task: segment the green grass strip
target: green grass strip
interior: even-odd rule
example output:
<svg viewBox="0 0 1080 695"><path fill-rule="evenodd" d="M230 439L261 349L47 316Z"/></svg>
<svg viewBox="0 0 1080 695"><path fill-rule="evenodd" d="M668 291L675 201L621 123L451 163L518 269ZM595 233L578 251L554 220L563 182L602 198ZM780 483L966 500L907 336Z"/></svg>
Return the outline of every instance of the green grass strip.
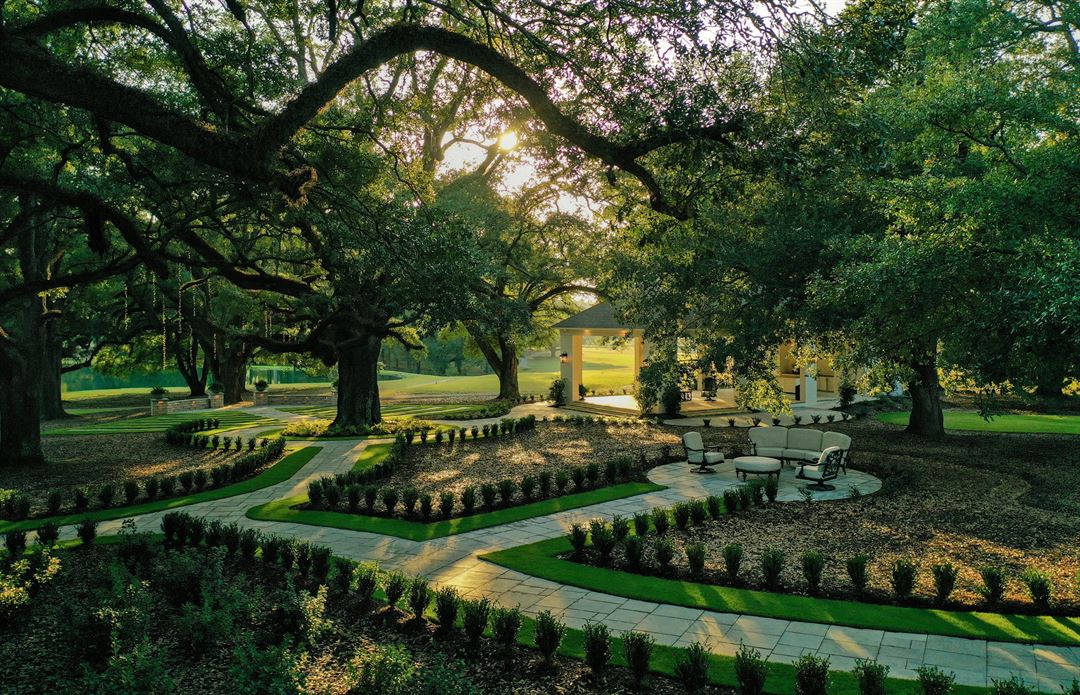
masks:
<svg viewBox="0 0 1080 695"><path fill-rule="evenodd" d="M225 498L258 490L288 480L320 451L321 447L306 447L285 456L272 466L258 475L243 481L221 487L181 496L155 500L129 506L94 510L79 513L11 522L0 522L0 533L15 530L33 530L49 522L62 526L77 524L86 519L101 521L123 518Z"/></svg>
<svg viewBox="0 0 1080 695"><path fill-rule="evenodd" d="M54 436L66 436L163 432L173 425L185 422L202 419L218 419L221 426L218 432L247 427L274 424L273 420L241 411L206 410L142 417L77 427L51 429L43 431L43 435Z"/></svg>
<svg viewBox="0 0 1080 695"><path fill-rule="evenodd" d="M682 581L595 567L560 559L558 555L572 551L568 539L562 537L481 555L482 559L533 576L560 583L628 598L736 614L892 631L942 635L1010 642L1064 645L1080 645L1080 617L1035 616L953 611L884 605L767 592Z"/></svg>
<svg viewBox="0 0 1080 695"><path fill-rule="evenodd" d="M605 502L661 490L666 487L650 483L631 482L563 496L479 514L426 523L332 511L299 510L292 508L307 501L306 495L277 500L249 509L246 516L252 519L268 521L283 521L388 535L418 541L444 537L505 524Z"/></svg>
<svg viewBox="0 0 1080 695"><path fill-rule="evenodd" d="M1080 415L1026 414L1003 414L993 416L989 422L976 412L962 411L944 411L944 425L946 429L969 431L1012 433L1069 434L1080 434ZM909 412L895 411L878 414L877 418L881 421L890 424L906 426L910 416Z"/></svg>

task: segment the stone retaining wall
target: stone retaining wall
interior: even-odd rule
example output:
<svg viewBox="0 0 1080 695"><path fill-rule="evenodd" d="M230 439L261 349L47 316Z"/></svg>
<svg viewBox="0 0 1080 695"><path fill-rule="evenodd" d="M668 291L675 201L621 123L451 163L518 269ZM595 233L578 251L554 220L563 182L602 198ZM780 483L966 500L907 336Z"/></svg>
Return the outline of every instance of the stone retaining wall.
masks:
<svg viewBox="0 0 1080 695"><path fill-rule="evenodd" d="M150 415L157 415L198 410L222 408L224 404L222 394L212 394L207 396L192 398L172 400L152 398L150 404Z"/></svg>
<svg viewBox="0 0 1080 695"><path fill-rule="evenodd" d="M261 392L255 391L254 396L254 406L292 405L310 405L327 406L336 405L336 395L332 394L317 395L313 394L297 394Z"/></svg>

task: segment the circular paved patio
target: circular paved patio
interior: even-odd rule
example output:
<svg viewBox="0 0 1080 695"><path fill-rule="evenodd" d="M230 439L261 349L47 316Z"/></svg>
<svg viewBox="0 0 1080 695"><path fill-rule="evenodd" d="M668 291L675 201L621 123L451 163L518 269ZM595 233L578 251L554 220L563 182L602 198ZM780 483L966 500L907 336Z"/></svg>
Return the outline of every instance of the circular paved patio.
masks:
<svg viewBox="0 0 1080 695"><path fill-rule="evenodd" d="M687 498L697 498L713 495L722 495L724 490L745 484L741 477L736 474L732 459L713 467L713 473L703 474L695 473L696 465L690 465L684 461L655 467L648 472L648 480L676 490ZM836 488L831 491L811 491L811 501L826 501L850 498L854 489L857 495L866 495L876 493L882 486L881 480L867 473L850 468L846 473L840 472L837 478L828 483ZM777 502L806 501L803 491L810 483L795 477L798 470L797 466L787 465L780 472ZM765 476L749 475L748 483L758 477L764 482Z"/></svg>

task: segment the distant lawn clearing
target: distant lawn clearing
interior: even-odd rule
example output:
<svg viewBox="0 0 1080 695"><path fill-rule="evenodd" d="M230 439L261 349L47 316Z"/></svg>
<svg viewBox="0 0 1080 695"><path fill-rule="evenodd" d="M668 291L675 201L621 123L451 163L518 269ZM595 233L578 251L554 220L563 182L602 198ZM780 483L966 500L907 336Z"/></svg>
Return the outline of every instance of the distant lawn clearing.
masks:
<svg viewBox="0 0 1080 695"><path fill-rule="evenodd" d="M42 435L53 436L74 435L78 436L104 434L144 433L161 432L176 424L201 419L218 419L220 427L217 432L252 426L272 425L277 421L237 410L205 410L144 417L79 427L70 427L44 430Z"/></svg>
<svg viewBox="0 0 1080 695"><path fill-rule="evenodd" d="M922 633L1011 642L1080 645L1080 617L1010 615L979 612L950 611L855 602L735 588L656 577L591 566L558 558L572 549L567 537L561 537L481 555L481 559L542 579L632 599L665 603L720 612L891 631Z"/></svg>
<svg viewBox="0 0 1080 695"><path fill-rule="evenodd" d="M439 419L449 415L458 417L469 414L476 413L477 418L481 417L480 413L489 406L479 404L383 404L381 408L381 414L386 418L393 418L414 417L424 419ZM336 417L336 406L286 406L279 408L286 412L323 419L332 419Z"/></svg>
<svg viewBox="0 0 1080 695"><path fill-rule="evenodd" d="M1074 434L1080 434L1080 415L1024 414L1010 414L996 415L989 422L976 412L948 410L944 412L944 428L954 430L1011 433ZM879 420L888 424L907 426L910 412L897 411L882 413L876 416Z"/></svg>
<svg viewBox="0 0 1080 695"><path fill-rule="evenodd" d="M288 480L321 451L321 447L306 447L287 454L271 466L254 477L221 487L190 494L154 500L130 506L106 508L59 516L31 519L16 522L0 521L0 533L16 530L33 530L49 522L62 526L77 524L86 519L101 521L123 518L190 505L196 503L221 499L254 491Z"/></svg>
<svg viewBox="0 0 1080 695"><path fill-rule="evenodd" d="M277 500L249 509L246 516L251 519L269 521L282 521L381 534L418 541L445 537L592 505L664 489L664 486L649 483L631 482L481 513L426 523L400 519L322 510L301 510L292 508L307 501L306 495Z"/></svg>

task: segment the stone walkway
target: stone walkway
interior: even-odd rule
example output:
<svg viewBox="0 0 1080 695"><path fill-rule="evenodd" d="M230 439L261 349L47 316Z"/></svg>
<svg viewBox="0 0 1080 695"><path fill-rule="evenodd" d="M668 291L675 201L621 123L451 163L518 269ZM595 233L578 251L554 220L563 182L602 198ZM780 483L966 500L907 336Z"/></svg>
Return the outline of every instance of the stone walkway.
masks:
<svg viewBox="0 0 1080 695"><path fill-rule="evenodd" d="M360 561L376 561L384 568L426 574L434 584L455 586L468 598L485 596L504 606L516 606L529 616L548 609L571 627L581 628L587 620L606 623L616 634L629 630L649 631L658 644L684 646L700 640L714 653L733 656L742 643L756 648L770 661L790 662L807 653L828 656L833 670L851 670L857 658L874 659L890 667L890 676L912 679L918 666L933 665L955 674L959 684L985 686L1014 674L1045 692L1058 693L1080 675L1080 648L1017 644L853 628L706 611L625 598L553 583L482 561L477 555L565 535L571 523L638 512L722 491L725 487L738 484L732 470L709 475L693 475L685 463L671 464L650 470L650 478L668 489L463 534L421 542L367 533L280 522L253 521L243 516L248 508L276 499L304 493L310 479L348 470L369 441L331 440L317 444L323 448L293 479L257 491L182 508L186 512L329 546L336 555ZM814 493L813 503L849 495L852 485L865 495L880 488L880 480L853 470L839 477L834 493ZM802 500L790 468L781 478L780 501ZM135 518L139 530L159 532L162 511ZM99 535L118 533L121 520L100 523ZM72 527L62 528L62 538L74 537Z"/></svg>

